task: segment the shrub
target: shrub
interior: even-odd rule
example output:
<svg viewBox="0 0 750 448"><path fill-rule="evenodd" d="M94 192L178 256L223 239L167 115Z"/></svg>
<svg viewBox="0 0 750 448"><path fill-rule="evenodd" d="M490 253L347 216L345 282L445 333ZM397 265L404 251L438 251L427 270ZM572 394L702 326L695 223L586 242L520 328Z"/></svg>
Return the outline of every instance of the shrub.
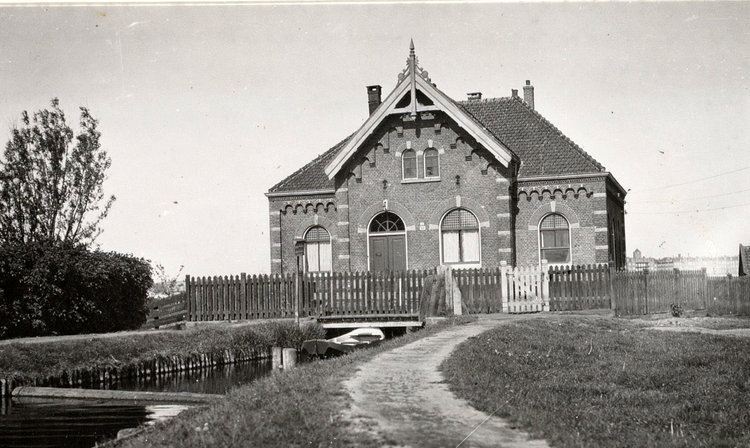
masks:
<svg viewBox="0 0 750 448"><path fill-rule="evenodd" d="M147 292L152 284L150 266L147 261L131 256L112 252L90 251L85 246L54 241L4 244L0 248L0 338L96 332L107 332L138 328L145 320L147 313Z"/></svg>

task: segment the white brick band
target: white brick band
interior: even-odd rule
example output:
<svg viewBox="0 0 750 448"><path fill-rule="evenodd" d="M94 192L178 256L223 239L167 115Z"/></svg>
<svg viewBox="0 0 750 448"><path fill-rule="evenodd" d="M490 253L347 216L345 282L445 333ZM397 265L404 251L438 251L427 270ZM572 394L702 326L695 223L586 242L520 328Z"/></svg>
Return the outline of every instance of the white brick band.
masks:
<svg viewBox="0 0 750 448"><path fill-rule="evenodd" d="M501 236L506 235L510 235L511 233L511 231L509 230L501 230L503 231L498 231L497 234Z"/></svg>
<svg viewBox="0 0 750 448"><path fill-rule="evenodd" d="M271 232L280 232L280 227L271 227Z"/></svg>
<svg viewBox="0 0 750 448"><path fill-rule="evenodd" d="M593 197L606 197L606 193L602 193L604 192L600 193L595 193L594 192Z"/></svg>
<svg viewBox="0 0 750 448"><path fill-rule="evenodd" d="M270 214L270 216L278 216L280 215L280 211L271 211Z"/></svg>
<svg viewBox="0 0 750 448"><path fill-rule="evenodd" d="M272 247L276 248L279 247L279 248L281 247L281 243L274 243L273 242Z"/></svg>
<svg viewBox="0 0 750 448"><path fill-rule="evenodd" d="M597 210L592 213L595 215L606 215L607 213L607 211L605 210Z"/></svg>
<svg viewBox="0 0 750 448"><path fill-rule="evenodd" d="M605 227L596 227L595 230L595 232L606 232L608 229Z"/></svg>
<svg viewBox="0 0 750 448"><path fill-rule="evenodd" d="M348 209L349 207L350 206L346 204L342 204L338 206L338 208L343 209Z"/></svg>
<svg viewBox="0 0 750 448"><path fill-rule="evenodd" d="M596 245L595 248L597 250L608 250L608 245Z"/></svg>
<svg viewBox="0 0 750 448"><path fill-rule="evenodd" d="M271 259L272 263L281 263L281 259L272 259L272 261Z"/></svg>
<svg viewBox="0 0 750 448"><path fill-rule="evenodd" d="M349 222L337 222L337 225L340 226L348 226L349 224Z"/></svg>
<svg viewBox="0 0 750 448"><path fill-rule="evenodd" d="M511 248L500 248L499 251L501 253L511 253Z"/></svg>
<svg viewBox="0 0 750 448"><path fill-rule="evenodd" d="M495 198L498 200L509 200L510 198L510 196L508 195L500 195Z"/></svg>
<svg viewBox="0 0 750 448"><path fill-rule="evenodd" d="M337 240L341 243L347 243L351 240L348 238L340 238Z"/></svg>
<svg viewBox="0 0 750 448"><path fill-rule="evenodd" d="M347 255L342 254L337 257L340 259L349 259L350 257L351 256Z"/></svg>
<svg viewBox="0 0 750 448"><path fill-rule="evenodd" d="M499 218L510 218L510 213L498 213L497 216Z"/></svg>

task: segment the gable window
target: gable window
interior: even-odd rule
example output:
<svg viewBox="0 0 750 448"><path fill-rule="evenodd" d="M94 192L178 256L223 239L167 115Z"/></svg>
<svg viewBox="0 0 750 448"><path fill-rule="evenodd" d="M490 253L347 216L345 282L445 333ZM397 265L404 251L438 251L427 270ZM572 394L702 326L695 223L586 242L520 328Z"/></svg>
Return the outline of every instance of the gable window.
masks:
<svg viewBox="0 0 750 448"><path fill-rule="evenodd" d="M305 252L307 272L323 272L332 270L331 240L328 231L324 228L320 226L314 226L307 230L304 238L305 242Z"/></svg>
<svg viewBox="0 0 750 448"><path fill-rule="evenodd" d="M552 213L543 218L540 224L540 259L545 259L550 263L564 264L571 262L570 239L570 234L568 221L562 215Z"/></svg>
<svg viewBox="0 0 750 448"><path fill-rule="evenodd" d="M445 215L441 224L441 231L443 255L443 263L478 263L480 260L480 249L479 226L477 218L469 211L465 209L456 209Z"/></svg>
<svg viewBox="0 0 750 448"><path fill-rule="evenodd" d="M417 161L416 152L410 149L405 151L402 155L402 171L403 179L417 179Z"/></svg>
<svg viewBox="0 0 750 448"><path fill-rule="evenodd" d="M432 178L439 177L439 155L437 150L433 148L428 148L424 153L424 162L425 178Z"/></svg>

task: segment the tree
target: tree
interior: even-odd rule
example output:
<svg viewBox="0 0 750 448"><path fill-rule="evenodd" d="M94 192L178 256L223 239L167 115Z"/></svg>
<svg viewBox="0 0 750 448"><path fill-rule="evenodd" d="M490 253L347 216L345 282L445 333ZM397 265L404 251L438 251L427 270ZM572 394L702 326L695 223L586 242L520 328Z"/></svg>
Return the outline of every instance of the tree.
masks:
<svg viewBox="0 0 750 448"><path fill-rule="evenodd" d="M58 99L53 97L50 110L39 110L31 118L25 110L21 116L22 125L14 127L0 163L0 241L23 243L42 241L56 241L91 245L101 232L99 224L107 215L115 199L112 195L102 203L105 198L103 186L111 161L100 145L100 133L97 129L98 121L91 116L87 108L81 107L80 128L77 136L66 122L64 113L60 108Z"/></svg>

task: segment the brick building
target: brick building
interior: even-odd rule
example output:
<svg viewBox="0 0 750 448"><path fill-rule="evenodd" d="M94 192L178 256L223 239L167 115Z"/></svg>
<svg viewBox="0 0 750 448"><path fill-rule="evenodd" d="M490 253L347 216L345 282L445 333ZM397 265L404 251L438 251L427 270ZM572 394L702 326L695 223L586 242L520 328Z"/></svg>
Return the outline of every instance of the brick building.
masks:
<svg viewBox="0 0 750 448"><path fill-rule="evenodd" d="M369 117L357 131L268 190L272 273L295 271L295 240L304 245L307 271L345 271L427 269L443 263L459 267L497 267L502 261L519 266L538 265L543 257L551 264L611 263L619 268L625 266L624 199L626 192L602 166L539 114L534 107L534 88L527 80L522 100L515 89L509 98L481 99L481 93L470 94L467 101L454 101L437 88L419 64L412 45L406 68L399 74L396 88L383 99L380 86L367 86Z"/></svg>

